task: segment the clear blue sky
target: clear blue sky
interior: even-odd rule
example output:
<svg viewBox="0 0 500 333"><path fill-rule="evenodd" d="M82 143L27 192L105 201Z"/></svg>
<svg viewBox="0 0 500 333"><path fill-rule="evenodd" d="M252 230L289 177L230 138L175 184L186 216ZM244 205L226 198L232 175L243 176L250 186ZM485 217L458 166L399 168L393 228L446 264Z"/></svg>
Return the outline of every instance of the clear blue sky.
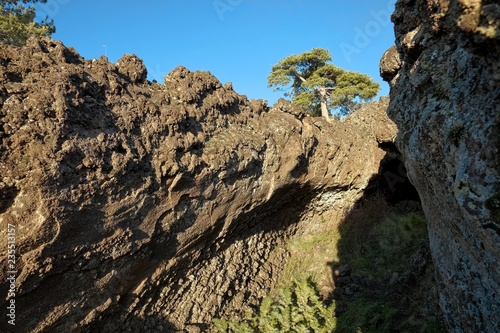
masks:
<svg viewBox="0 0 500 333"><path fill-rule="evenodd" d="M37 5L38 12L42 15L47 14L54 19L57 31L52 38L62 41L66 46L72 46L86 59L98 58L105 53L111 62L115 62L124 54L132 53L142 58L148 69L148 78L163 82L163 76L180 64L191 70L211 71L222 83L231 82L236 91L253 99L263 98L273 104L282 94L267 87L267 80L271 67L284 57L320 47L331 51L334 64L342 68L368 74L382 85L381 95L388 95L388 86L380 79L378 68L379 60L384 51L394 43L393 29L389 15L393 11L395 0L172 0L49 0L46 5Z"/></svg>

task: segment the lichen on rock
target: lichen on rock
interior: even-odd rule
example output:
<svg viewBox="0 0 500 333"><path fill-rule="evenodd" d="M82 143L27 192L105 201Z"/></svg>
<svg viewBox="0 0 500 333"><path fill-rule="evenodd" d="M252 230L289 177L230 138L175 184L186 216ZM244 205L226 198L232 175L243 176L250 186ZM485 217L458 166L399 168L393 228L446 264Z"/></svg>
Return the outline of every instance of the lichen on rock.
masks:
<svg viewBox="0 0 500 333"><path fill-rule="evenodd" d="M500 221L493 207L495 194L500 191L500 140L498 129L500 125L500 61L500 36L498 32L499 5L487 0L431 0L407 1L399 0L392 18L395 24L396 44L402 67L395 73L391 62L381 61L381 76L391 83L389 115L397 125L399 130L396 143L403 156L410 180L418 190L428 220L432 255L436 268L441 305L450 332L500 332L498 316L500 309L500 268L498 259L500 255Z"/></svg>

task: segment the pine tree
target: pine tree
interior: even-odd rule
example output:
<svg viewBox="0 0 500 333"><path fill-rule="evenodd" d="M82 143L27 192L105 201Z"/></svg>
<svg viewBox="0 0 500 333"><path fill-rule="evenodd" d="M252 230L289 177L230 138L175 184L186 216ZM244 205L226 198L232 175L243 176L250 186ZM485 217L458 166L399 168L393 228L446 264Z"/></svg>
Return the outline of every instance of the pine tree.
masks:
<svg viewBox="0 0 500 333"><path fill-rule="evenodd" d="M51 34L55 32L54 22L46 18L41 22L35 22L36 12L34 5L36 3L46 3L48 0L0 0L0 40L1 42L18 46L24 45L29 37L36 36L51 36Z"/></svg>
<svg viewBox="0 0 500 333"><path fill-rule="evenodd" d="M316 48L311 51L287 57L272 67L272 71L268 78L268 86L278 90L286 88L290 85L291 91L285 95L290 96L294 104L302 107L314 115L321 115L327 119L330 115L330 111L334 110L341 115L345 115L351 113L359 107L357 100L367 101L376 96L380 89L380 85L372 80L368 75L342 69L330 63L332 59L330 54L326 49Z"/></svg>

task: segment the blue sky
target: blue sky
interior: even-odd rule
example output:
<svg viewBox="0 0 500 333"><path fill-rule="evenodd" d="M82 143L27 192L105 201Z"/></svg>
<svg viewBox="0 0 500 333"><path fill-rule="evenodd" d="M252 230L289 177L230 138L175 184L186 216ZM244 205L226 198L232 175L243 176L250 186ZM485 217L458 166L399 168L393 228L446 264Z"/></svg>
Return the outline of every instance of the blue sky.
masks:
<svg viewBox="0 0 500 333"><path fill-rule="evenodd" d="M190 69L209 71L223 83L230 81L236 91L253 99L263 98L273 104L282 94L267 87L267 80L271 67L284 57L320 47L331 51L334 64L342 68L368 74L382 85L381 95L388 95L388 85L380 79L378 69L379 60L384 51L394 43L394 35L390 15L394 8L394 0L171 0L50 0L45 4L36 6L41 17L47 15L55 20L57 31L52 38L62 41L66 46L72 46L86 59L97 58L104 54L114 63L124 54L132 53L142 58L148 69L148 78L163 82L163 76L180 64Z"/></svg>

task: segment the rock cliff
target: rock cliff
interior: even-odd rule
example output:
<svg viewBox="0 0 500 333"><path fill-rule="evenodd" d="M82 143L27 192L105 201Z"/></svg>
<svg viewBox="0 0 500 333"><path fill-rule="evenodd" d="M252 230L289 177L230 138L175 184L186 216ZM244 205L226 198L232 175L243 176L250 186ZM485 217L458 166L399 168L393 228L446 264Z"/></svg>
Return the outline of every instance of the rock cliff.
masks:
<svg viewBox="0 0 500 333"><path fill-rule="evenodd" d="M395 121L399 130L396 143L403 156L410 180L418 190L429 225L430 244L439 286L440 302L450 332L500 332L500 127L500 5L498 1L482 0L398 0L392 19L395 25L396 46L386 52L381 61L381 74L391 85L389 116Z"/></svg>
<svg viewBox="0 0 500 333"><path fill-rule="evenodd" d="M381 147L395 137L395 125L385 116L386 100L369 105L344 121L329 123L320 118L306 117L302 111L282 100L270 108L262 101L250 101L234 92L230 84L223 85L208 72L193 72L180 66L167 75L163 85L148 82L146 67L135 55L125 55L114 65L105 59L85 60L73 49L48 39L31 39L24 48L0 45L0 237L7 240L8 224L15 228L16 262L16 329L25 332L117 332L204 331L214 316L237 315L256 304L273 284L287 258L287 253L274 250L285 238L300 231L312 215L322 212L325 206L337 208L339 217L359 198L378 170L385 153ZM6 271L1 270L1 292L8 289ZM0 251L3 263L7 252L7 243L2 240ZM7 303L3 295L0 307L5 308Z"/></svg>

